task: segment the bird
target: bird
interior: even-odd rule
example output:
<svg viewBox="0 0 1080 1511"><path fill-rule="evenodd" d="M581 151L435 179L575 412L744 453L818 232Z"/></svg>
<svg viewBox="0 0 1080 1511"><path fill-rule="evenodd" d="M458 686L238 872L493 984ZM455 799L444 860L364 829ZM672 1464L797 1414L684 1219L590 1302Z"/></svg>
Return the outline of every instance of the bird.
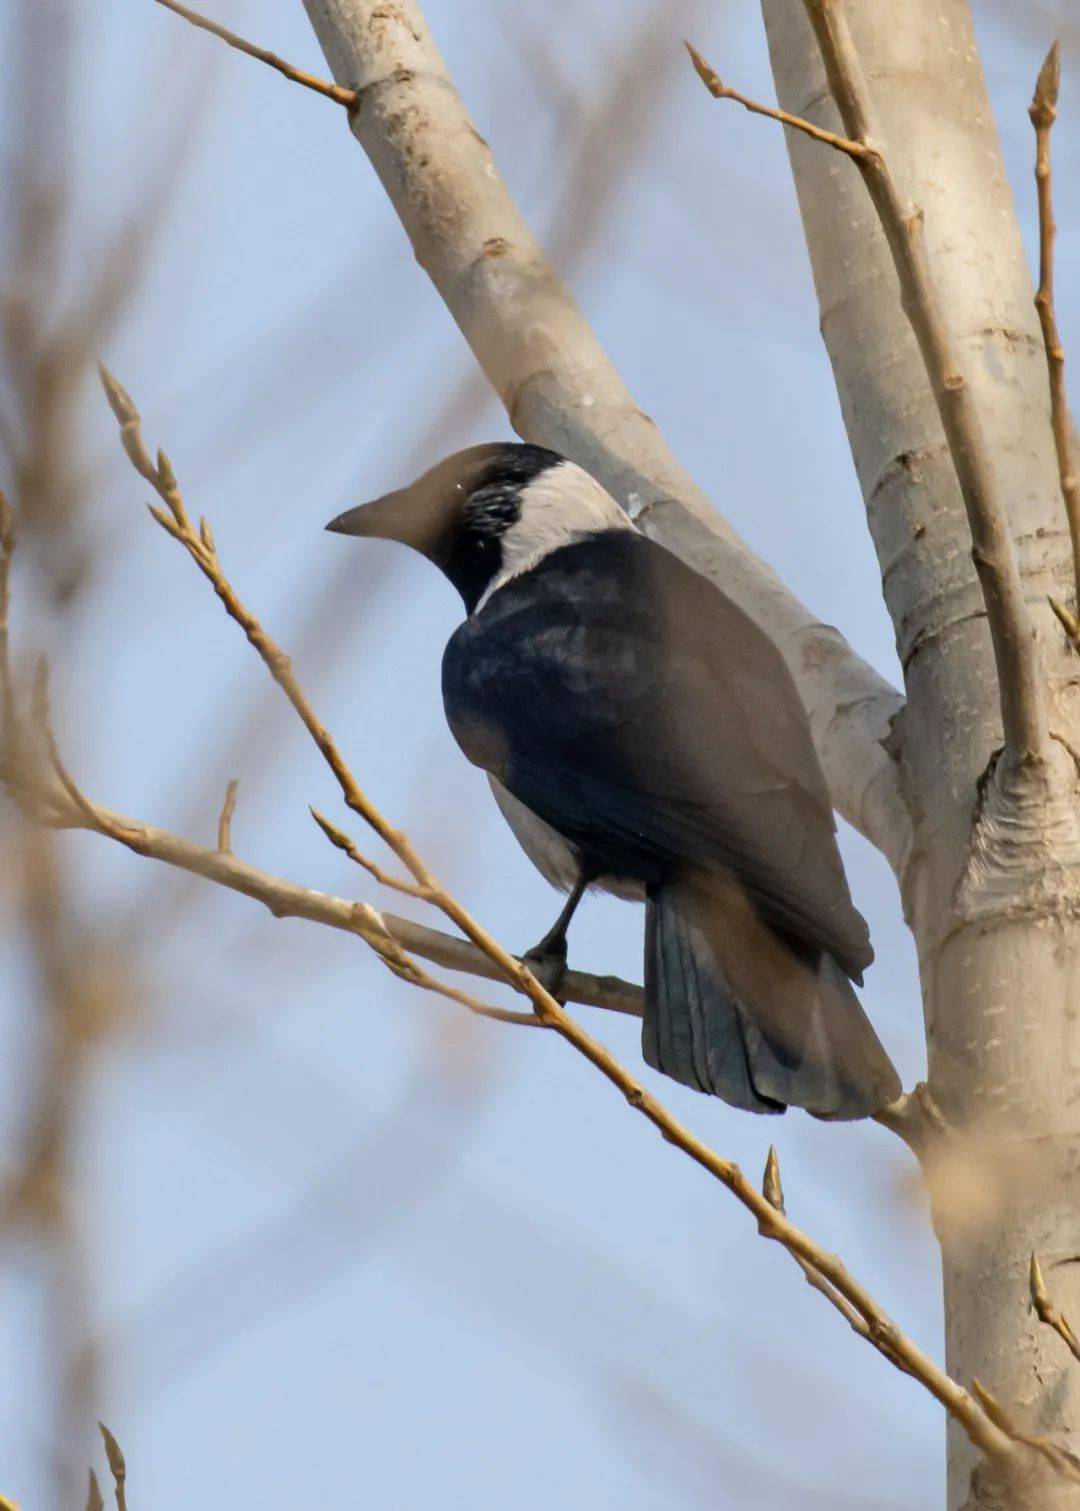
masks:
<svg viewBox="0 0 1080 1511"><path fill-rule="evenodd" d="M335 533L400 541L437 566L461 596L466 614L443 651L442 692L448 727L467 760L487 773L496 803L531 862L567 899L552 927L524 958L555 993L566 965L568 928L585 892L596 888L645 903L643 1059L668 1077L744 1110L771 1115L794 1105L824 1120L870 1117L900 1096L898 1075L853 990L874 957L867 926L852 901L837 843L833 810L802 701L783 656L765 630L712 581L640 531L613 496L587 471L548 447L496 441L458 450L409 485L340 514L325 527Z"/></svg>

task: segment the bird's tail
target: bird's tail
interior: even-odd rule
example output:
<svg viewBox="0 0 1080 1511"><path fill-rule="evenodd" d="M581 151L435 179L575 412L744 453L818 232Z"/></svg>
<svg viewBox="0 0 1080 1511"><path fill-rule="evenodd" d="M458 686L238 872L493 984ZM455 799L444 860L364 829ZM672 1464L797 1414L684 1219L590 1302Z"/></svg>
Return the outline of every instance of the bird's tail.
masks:
<svg viewBox="0 0 1080 1511"><path fill-rule="evenodd" d="M719 1096L733 1106L770 1114L794 1104L823 1119L855 1119L871 1115L900 1096L900 1082L846 975L829 955L807 947L780 933L758 914L744 889L734 880L669 881L651 889L647 898L643 1054L647 1063L688 1086Z"/></svg>

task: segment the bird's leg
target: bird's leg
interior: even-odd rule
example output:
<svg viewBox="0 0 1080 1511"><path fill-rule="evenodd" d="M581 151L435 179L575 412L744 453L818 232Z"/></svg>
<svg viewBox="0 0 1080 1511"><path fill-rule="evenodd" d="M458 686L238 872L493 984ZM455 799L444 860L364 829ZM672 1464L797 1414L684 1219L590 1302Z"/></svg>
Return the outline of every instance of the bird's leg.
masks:
<svg viewBox="0 0 1080 1511"><path fill-rule="evenodd" d="M539 942L525 953L522 959L543 986L554 996L558 997L558 990L565 972L567 956L567 933L570 923L587 888L595 878L591 870L583 866L565 904L551 928Z"/></svg>

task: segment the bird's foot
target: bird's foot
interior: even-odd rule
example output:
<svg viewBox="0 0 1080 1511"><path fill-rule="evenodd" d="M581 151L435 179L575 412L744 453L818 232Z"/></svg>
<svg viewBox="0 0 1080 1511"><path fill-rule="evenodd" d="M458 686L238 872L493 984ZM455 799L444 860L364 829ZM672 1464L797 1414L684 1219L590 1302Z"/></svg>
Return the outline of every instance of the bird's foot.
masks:
<svg viewBox="0 0 1080 1511"><path fill-rule="evenodd" d="M521 956L523 962L548 993L562 1005L565 999L559 994L566 973L567 951L566 941L552 943L545 939Z"/></svg>

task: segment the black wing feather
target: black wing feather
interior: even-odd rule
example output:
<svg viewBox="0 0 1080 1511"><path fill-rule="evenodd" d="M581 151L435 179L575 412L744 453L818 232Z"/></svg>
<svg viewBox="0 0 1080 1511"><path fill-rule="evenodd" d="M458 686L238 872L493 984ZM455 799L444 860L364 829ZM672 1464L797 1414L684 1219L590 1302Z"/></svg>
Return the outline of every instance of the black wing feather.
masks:
<svg viewBox="0 0 1080 1511"><path fill-rule="evenodd" d="M777 926L830 953L856 979L872 958L866 925L851 902L836 842L833 814L801 701L783 658L763 631L713 584L656 543L630 530L597 534L552 553L535 568L506 584L451 637L443 662L444 703L451 730L469 760L494 774L517 798L610 869L654 882L686 865L735 873Z"/></svg>

